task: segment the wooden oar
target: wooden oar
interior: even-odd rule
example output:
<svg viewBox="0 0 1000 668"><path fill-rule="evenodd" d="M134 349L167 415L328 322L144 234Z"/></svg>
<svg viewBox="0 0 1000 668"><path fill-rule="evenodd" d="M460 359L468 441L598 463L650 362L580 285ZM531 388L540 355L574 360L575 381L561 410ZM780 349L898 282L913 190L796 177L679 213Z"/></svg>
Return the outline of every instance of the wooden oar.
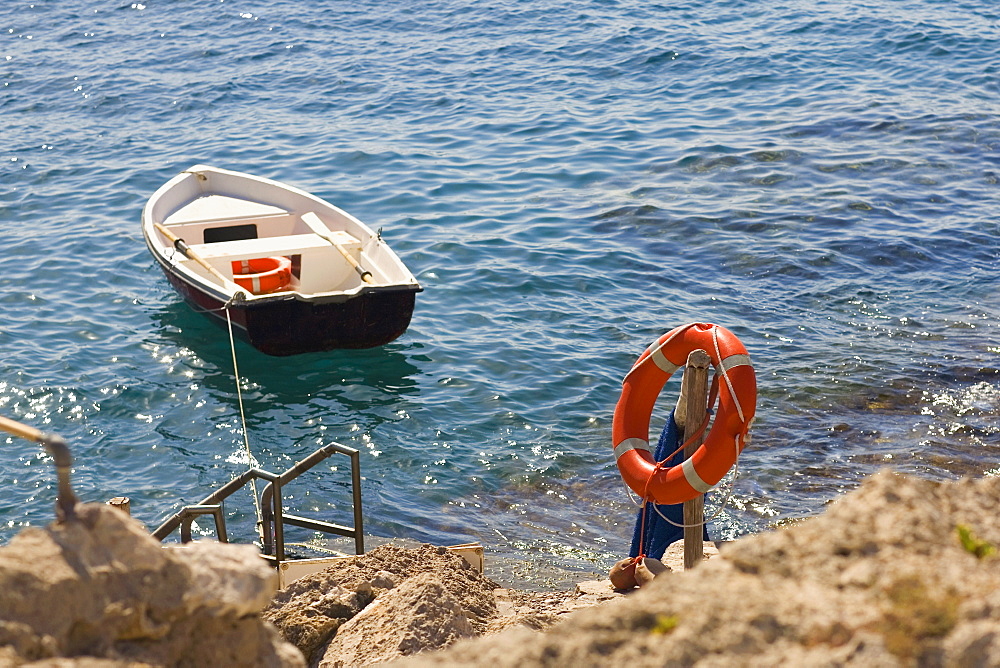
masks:
<svg viewBox="0 0 1000 668"><path fill-rule="evenodd" d="M335 241L330 235L329 231L315 213L311 212L306 212L301 217L303 221L311 229L313 233L321 237L335 247L351 265L359 275L362 280L370 284L375 284L371 272L363 268L344 246Z"/></svg>
<svg viewBox="0 0 1000 668"><path fill-rule="evenodd" d="M75 518L75 507L77 503L77 499L71 488L69 477L72 461L68 446L62 438L53 434L49 434L11 419L0 416L0 430L21 438L43 445L53 458L57 473L58 484L57 515L60 520L71 520Z"/></svg>
<svg viewBox="0 0 1000 668"><path fill-rule="evenodd" d="M167 228L159 223L154 223L154 227L162 234L173 243L174 247L186 257L196 262L206 269L212 275L221 280L224 286L234 287L238 290L243 290L243 288L217 270L203 258L189 247L184 240L178 237Z"/></svg>

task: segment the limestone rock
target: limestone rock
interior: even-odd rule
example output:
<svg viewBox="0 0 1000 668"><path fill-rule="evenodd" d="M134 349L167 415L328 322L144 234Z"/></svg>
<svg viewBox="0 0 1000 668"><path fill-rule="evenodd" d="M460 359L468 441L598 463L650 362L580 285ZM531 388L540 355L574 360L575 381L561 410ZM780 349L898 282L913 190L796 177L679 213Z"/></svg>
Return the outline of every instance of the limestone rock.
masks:
<svg viewBox="0 0 1000 668"><path fill-rule="evenodd" d="M473 636L475 632L460 603L447 590L433 573L426 573L408 579L396 588L386 592L351 620L342 625L327 647L319 664L320 668L338 668L372 665L427 650L440 649L460 638Z"/></svg>
<svg viewBox="0 0 1000 668"><path fill-rule="evenodd" d="M496 667L629 665L633 667L679 665L699 667L799 665L820 666L1000 666L1000 521L1000 478L940 483L882 472L834 504L825 514L785 528L736 541L696 569L659 578L626 598L573 613L544 634L513 628L495 636L462 641L443 651L404 658L392 665L409 666L487 665Z"/></svg>
<svg viewBox="0 0 1000 668"><path fill-rule="evenodd" d="M136 522L117 510L103 505L79 505L77 521L24 530L0 550L0 642L12 648L21 662L42 660L52 666L84 656L107 661L159 665L218 665L241 666L302 666L302 654L283 641L259 614L274 585L274 575L251 548L213 543L188 550L165 549Z"/></svg>
<svg viewBox="0 0 1000 668"><path fill-rule="evenodd" d="M184 560L191 572L192 587L184 594L184 603L191 610L204 609L218 615L232 614L238 617L258 613L269 604L277 588L277 572L261 558L257 548L250 545L223 545L214 541L198 541L171 549L181 550L180 557Z"/></svg>
<svg viewBox="0 0 1000 668"><path fill-rule="evenodd" d="M355 616L374 599L373 589L367 582L360 582L352 592L338 585L328 584L322 587L317 586L307 589L300 584L301 593L297 596L289 596L279 605L272 605L266 614L268 620L275 625L286 640L297 646L308 661L312 661L315 652L331 638L343 624Z"/></svg>
<svg viewBox="0 0 1000 668"><path fill-rule="evenodd" d="M297 646L311 663L315 663L322 654L320 650L337 634L345 623L374 602L392 594L413 578L429 574L460 607L476 633L485 631L491 617L496 613L496 604L492 593L496 586L471 568L462 558L442 548L426 545L413 549L405 549L390 545L382 545L369 552L298 580L276 594L263 615L279 629L285 639ZM395 623L391 618L383 621L389 626Z"/></svg>
<svg viewBox="0 0 1000 668"><path fill-rule="evenodd" d="M371 584L373 588L390 589L394 588L396 585L396 581L397 577L387 571L380 571L371 579Z"/></svg>
<svg viewBox="0 0 1000 668"><path fill-rule="evenodd" d="M684 541L678 540L669 546L659 560L669 569L677 574L686 570L684 564ZM707 561L709 559L718 556L720 542L704 541L702 549L703 553L703 559Z"/></svg>
<svg viewBox="0 0 1000 668"><path fill-rule="evenodd" d="M593 601L595 603L624 597L624 594L616 589L609 580L591 580L577 583L575 590L575 594Z"/></svg>

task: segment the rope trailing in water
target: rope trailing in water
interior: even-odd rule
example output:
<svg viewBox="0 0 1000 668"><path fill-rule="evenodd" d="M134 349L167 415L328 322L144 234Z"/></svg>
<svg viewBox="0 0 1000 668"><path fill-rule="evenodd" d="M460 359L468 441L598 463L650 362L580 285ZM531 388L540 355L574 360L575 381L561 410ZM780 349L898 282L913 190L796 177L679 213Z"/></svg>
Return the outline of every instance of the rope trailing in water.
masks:
<svg viewBox="0 0 1000 668"><path fill-rule="evenodd" d="M236 386L244 444L245 452L251 468L256 468L258 463L251 451L248 436L241 387L240 376L238 368L232 324L229 308L229 302L224 307L226 314ZM250 479L258 528L263 526L263 518L255 477Z"/></svg>

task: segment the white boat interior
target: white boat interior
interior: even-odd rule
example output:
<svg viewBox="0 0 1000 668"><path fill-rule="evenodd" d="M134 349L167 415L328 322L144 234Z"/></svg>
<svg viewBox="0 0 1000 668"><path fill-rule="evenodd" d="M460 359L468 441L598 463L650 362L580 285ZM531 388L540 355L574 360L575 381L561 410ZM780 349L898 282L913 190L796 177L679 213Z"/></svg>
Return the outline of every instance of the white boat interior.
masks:
<svg viewBox="0 0 1000 668"><path fill-rule="evenodd" d="M308 295L355 292L367 285L417 284L414 278L391 249L365 225L352 216L321 200L296 189L279 187L274 182L253 178L234 179L227 171L207 168L202 173L193 168L175 179L149 209L147 223L158 222L187 243L191 249L226 277L233 277L232 261L282 256L292 260L292 280L283 290ZM178 253L172 261L208 282L218 285L219 281L193 260L185 258ZM338 246L371 274L371 283L365 283ZM169 253L170 241L155 232L151 238L158 239L165 253ZM266 200L271 203L256 202L252 197Z"/></svg>

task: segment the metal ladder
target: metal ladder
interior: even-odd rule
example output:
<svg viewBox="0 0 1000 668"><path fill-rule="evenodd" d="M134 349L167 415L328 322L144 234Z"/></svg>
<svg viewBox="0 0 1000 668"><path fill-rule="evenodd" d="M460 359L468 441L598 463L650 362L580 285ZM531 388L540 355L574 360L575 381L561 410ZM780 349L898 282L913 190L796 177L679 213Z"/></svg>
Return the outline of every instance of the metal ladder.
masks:
<svg viewBox="0 0 1000 668"><path fill-rule="evenodd" d="M362 507L360 484L360 459L358 450L332 442L320 448L281 474L276 474L254 467L219 488L197 504L186 506L160 525L151 535L161 542L179 527L181 543L191 542L191 525L198 516L210 515L214 518L217 537L220 542L228 542L223 506L225 500L255 479L262 479L268 483L261 494L262 523L260 529L264 558L280 569L281 563L288 560L285 550L284 529L286 524L324 533L354 538L355 554L364 554ZM354 526L346 526L285 513L282 508L281 488L334 453L351 457L351 468Z"/></svg>

